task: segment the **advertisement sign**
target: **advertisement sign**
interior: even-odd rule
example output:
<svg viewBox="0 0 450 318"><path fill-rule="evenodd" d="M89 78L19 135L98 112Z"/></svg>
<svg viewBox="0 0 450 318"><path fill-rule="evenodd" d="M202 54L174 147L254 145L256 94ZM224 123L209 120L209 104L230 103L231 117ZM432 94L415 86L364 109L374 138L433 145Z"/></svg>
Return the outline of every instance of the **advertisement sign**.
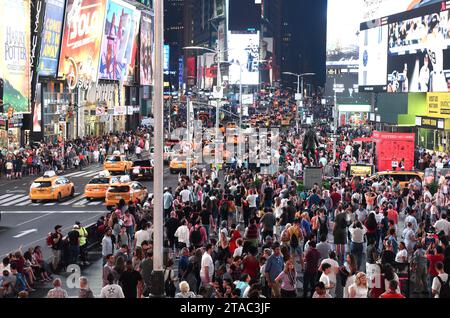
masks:
<svg viewBox="0 0 450 318"><path fill-rule="evenodd" d="M203 55L204 63L204 83L203 88L206 90L211 90L213 87L214 83L214 79L217 78L217 66L215 66L215 54L213 53L206 53Z"/></svg>
<svg viewBox="0 0 450 318"><path fill-rule="evenodd" d="M449 92L450 76L450 33L448 33L448 25L450 17L450 10L439 12L436 7L436 12L418 16L411 19L404 19L389 24L389 44L387 77L388 83L387 92Z"/></svg>
<svg viewBox="0 0 450 318"><path fill-rule="evenodd" d="M131 62L132 50L134 44L136 28L136 22L139 21L139 15L134 13L137 11L134 6L120 0L109 0L107 8L103 32L103 37L100 57L99 78L109 80L116 80L120 81L124 79L127 73L127 69Z"/></svg>
<svg viewBox="0 0 450 318"><path fill-rule="evenodd" d="M273 64L275 60L274 58L273 49L274 49L273 44L274 43L273 38L263 38L260 45L260 54L261 64L260 62L261 82L264 83L268 83L268 84L272 83L273 77Z"/></svg>
<svg viewBox="0 0 450 318"><path fill-rule="evenodd" d="M414 163L415 134L403 133L393 133L379 132L375 131L372 137L376 143L376 154L378 171L392 170L392 162L395 158L398 161L405 159L405 170L412 170Z"/></svg>
<svg viewBox="0 0 450 318"><path fill-rule="evenodd" d="M105 20L106 4L107 0L68 0L66 11L65 25L63 34L61 51L58 70L58 76L63 77L71 81L73 86L80 82L84 86L88 83L97 82L98 77L99 61L103 30Z"/></svg>
<svg viewBox="0 0 450 318"><path fill-rule="evenodd" d="M154 18L153 13L146 12L142 12L141 18L140 35L140 84L145 86L146 85L153 85L153 74L154 52Z"/></svg>
<svg viewBox="0 0 450 318"><path fill-rule="evenodd" d="M442 93L427 93L427 115L432 117L445 118L450 118L450 94Z"/></svg>
<svg viewBox="0 0 450 318"><path fill-rule="evenodd" d="M11 104L15 112L29 112L30 76L29 66L30 60L30 4L29 0L0 0L0 11L2 14L0 21L0 78L4 80L3 104Z"/></svg>
<svg viewBox="0 0 450 318"><path fill-rule="evenodd" d="M237 33L228 32L228 50L229 61L232 63L229 67L229 81L232 85L239 83L241 69L242 71L242 85L259 85L259 65L260 61L259 40L259 32L253 34Z"/></svg>
<svg viewBox="0 0 450 318"><path fill-rule="evenodd" d="M139 32L141 16L141 11L135 9L133 18L132 27L130 34L133 34L132 42L128 42L127 47L126 53L127 59L129 55L129 64L128 62L125 78L125 83L131 85L136 82L136 75L137 59L139 43Z"/></svg>
<svg viewBox="0 0 450 318"><path fill-rule="evenodd" d="M364 0L364 7L363 16L361 21L364 22L372 20L377 19L398 13L412 10L433 4L438 4L442 2L442 0L427 0L423 1L419 0Z"/></svg>
<svg viewBox="0 0 450 318"><path fill-rule="evenodd" d="M168 45L164 45L164 52L163 56L164 60L163 69L164 72L169 72L170 68L169 63L170 65L170 46Z"/></svg>
<svg viewBox="0 0 450 318"><path fill-rule="evenodd" d="M57 72L61 39L62 26L64 15L65 0L47 0L46 3L45 14L45 18L43 26L41 46L40 56L38 70L39 76L55 76Z"/></svg>
<svg viewBox="0 0 450 318"><path fill-rule="evenodd" d="M180 91L183 86L184 80L184 58L182 57L180 57L178 63L179 67L178 74L179 76L178 83L179 81L179 85Z"/></svg>
<svg viewBox="0 0 450 318"><path fill-rule="evenodd" d="M214 11L215 17L220 17L224 15L225 13L224 8L224 4L225 0L214 0Z"/></svg>
<svg viewBox="0 0 450 318"><path fill-rule="evenodd" d="M352 176L356 176L365 177L369 175L369 176L373 174L373 166L371 165L351 165L350 168L350 175Z"/></svg>
<svg viewBox="0 0 450 318"><path fill-rule="evenodd" d="M37 79L38 79L38 67L39 63L42 34L44 20L45 8L45 4L44 0L32 0L31 5L31 28L30 51L30 79L31 83L30 90L30 100L33 105L35 99Z"/></svg>
<svg viewBox="0 0 450 318"><path fill-rule="evenodd" d="M33 118L32 131L38 133L42 132L42 106L41 101L42 103L41 94L41 85L39 82L36 87L36 96L34 104L33 102L34 108L33 106L32 112Z"/></svg>
<svg viewBox="0 0 450 318"><path fill-rule="evenodd" d="M416 117L416 126L424 128L432 129L437 130L444 130L445 128L445 119L427 117L421 116L423 117Z"/></svg>
<svg viewBox="0 0 450 318"><path fill-rule="evenodd" d="M187 60L187 76L188 80L194 80L195 82L196 76L196 57L188 57Z"/></svg>

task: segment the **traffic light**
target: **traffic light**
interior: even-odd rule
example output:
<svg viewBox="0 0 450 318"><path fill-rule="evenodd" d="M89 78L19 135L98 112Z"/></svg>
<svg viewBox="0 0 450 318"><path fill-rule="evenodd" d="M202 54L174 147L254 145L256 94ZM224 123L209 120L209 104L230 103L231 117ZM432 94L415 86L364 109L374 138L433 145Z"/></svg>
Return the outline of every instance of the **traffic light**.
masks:
<svg viewBox="0 0 450 318"><path fill-rule="evenodd" d="M8 109L8 119L11 119L13 117L14 111L14 109L11 105Z"/></svg>

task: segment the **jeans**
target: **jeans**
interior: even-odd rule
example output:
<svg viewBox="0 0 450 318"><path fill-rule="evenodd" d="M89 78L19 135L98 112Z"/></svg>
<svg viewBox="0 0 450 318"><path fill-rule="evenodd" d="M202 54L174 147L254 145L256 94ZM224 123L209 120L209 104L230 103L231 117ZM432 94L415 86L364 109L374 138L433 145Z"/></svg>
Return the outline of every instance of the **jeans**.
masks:
<svg viewBox="0 0 450 318"><path fill-rule="evenodd" d="M78 262L78 258L80 251L80 247L77 245L70 245L70 263L72 264L76 264Z"/></svg>
<svg viewBox="0 0 450 318"><path fill-rule="evenodd" d="M317 280L317 272L312 273L308 272L305 272L304 274L303 289L303 297L306 298L307 298L308 292L311 292L311 298L314 291L316 282Z"/></svg>
<svg viewBox="0 0 450 318"><path fill-rule="evenodd" d="M357 269L359 270L361 266L362 261L363 247L363 243L359 243L351 242L351 254L352 254L356 257L357 263Z"/></svg>
<svg viewBox="0 0 450 318"><path fill-rule="evenodd" d="M205 228L207 236L208 241L209 240L210 234L210 225L208 224L204 224L203 227Z"/></svg>

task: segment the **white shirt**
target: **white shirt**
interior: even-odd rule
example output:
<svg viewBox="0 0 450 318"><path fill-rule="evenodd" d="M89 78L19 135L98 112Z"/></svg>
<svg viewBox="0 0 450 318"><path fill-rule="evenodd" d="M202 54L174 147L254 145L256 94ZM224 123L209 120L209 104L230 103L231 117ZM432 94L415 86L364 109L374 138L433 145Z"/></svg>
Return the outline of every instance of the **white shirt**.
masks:
<svg viewBox="0 0 450 318"><path fill-rule="evenodd" d="M183 226L178 227L174 235L174 236L178 238L178 242L183 243L185 243L189 248L189 237L190 233L189 228L185 225L181 225Z"/></svg>
<svg viewBox="0 0 450 318"><path fill-rule="evenodd" d="M399 250L397 254L396 253L395 261L398 263L405 263L409 260L407 258L408 254L406 249L402 249L404 250Z"/></svg>
<svg viewBox="0 0 450 318"><path fill-rule="evenodd" d="M242 256L243 248L242 246L238 247L237 247L234 252L233 254L233 258L237 256L240 256L238 257Z"/></svg>
<svg viewBox="0 0 450 318"><path fill-rule="evenodd" d="M357 286L356 283L354 283L350 286L349 287L349 291L352 289L354 289L356 292L354 297L352 298L368 298L368 288Z"/></svg>
<svg viewBox="0 0 450 318"><path fill-rule="evenodd" d="M329 289L327 288L331 287L331 281L328 275L327 275L323 273L322 272L321 278L320 276L319 282L323 282L325 286L327 289L327 293L329 293Z"/></svg>
<svg viewBox="0 0 450 318"><path fill-rule="evenodd" d="M140 230L135 233L136 243L136 247L141 247L143 241L150 241L150 232L149 234L148 230Z"/></svg>
<svg viewBox="0 0 450 318"><path fill-rule="evenodd" d="M208 273L209 279L211 281L213 276L214 270L214 264L211 256L206 252L205 252L202 257L201 264L200 276L203 281L205 278L205 268L207 265L208 269Z"/></svg>
<svg viewBox="0 0 450 318"><path fill-rule="evenodd" d="M333 259L329 258L323 260L322 261L319 268L321 268L323 264L325 264L326 263L331 265L332 270L328 277L332 283L336 284L336 277L335 268L339 268L339 266L338 262Z"/></svg>
<svg viewBox="0 0 450 318"><path fill-rule="evenodd" d="M256 205L256 200L258 196L254 194L250 195L248 195L246 199L248 201L249 205L250 208L254 208L258 207Z"/></svg>
<svg viewBox="0 0 450 318"><path fill-rule="evenodd" d="M101 289L100 298L125 298L122 290L121 286L120 286L116 284L110 284L112 285L107 285Z"/></svg>
<svg viewBox="0 0 450 318"><path fill-rule="evenodd" d="M450 231L450 222L445 219L441 219L437 221L434 226L436 230L436 233L438 233L442 231L444 231L445 235L448 236Z"/></svg>
<svg viewBox="0 0 450 318"><path fill-rule="evenodd" d="M352 241L355 243L364 243L364 236L367 231L367 230L364 225L362 229L356 227L350 226L349 230L351 234Z"/></svg>
<svg viewBox="0 0 450 318"><path fill-rule="evenodd" d="M403 236L406 247L408 250L412 250L414 248L415 242L413 239L415 236L413 229L407 228L403 230L402 236Z"/></svg>
<svg viewBox="0 0 450 318"><path fill-rule="evenodd" d="M437 277L436 276L433 280L432 285L432 290L434 290L438 292L435 298L439 298L439 293L441 288L441 284ZM449 277L448 274L445 273L437 275L440 277L444 284L446 283Z"/></svg>
<svg viewBox="0 0 450 318"><path fill-rule="evenodd" d="M405 219L405 224L410 223L412 224L412 227L413 231L416 231L418 227L417 220L414 216L410 215L408 215Z"/></svg>
<svg viewBox="0 0 450 318"><path fill-rule="evenodd" d="M182 201L183 203L191 201L190 200L190 194L191 192L187 189L185 189L181 191L180 194L182 198Z"/></svg>

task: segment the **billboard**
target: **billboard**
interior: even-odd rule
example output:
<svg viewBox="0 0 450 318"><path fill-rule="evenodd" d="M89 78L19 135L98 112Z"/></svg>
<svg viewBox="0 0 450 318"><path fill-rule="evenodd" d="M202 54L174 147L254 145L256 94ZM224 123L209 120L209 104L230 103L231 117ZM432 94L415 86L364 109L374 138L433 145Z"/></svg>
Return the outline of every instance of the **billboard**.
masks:
<svg viewBox="0 0 450 318"><path fill-rule="evenodd" d="M431 117L446 118L450 118L450 94L444 93L427 93L427 115Z"/></svg>
<svg viewBox="0 0 450 318"><path fill-rule="evenodd" d="M139 19L139 13L136 13L135 7L121 0L109 0L106 13L100 58L99 75L99 79L114 80L120 81L126 78L128 66L131 62L132 50L135 40L136 24Z"/></svg>
<svg viewBox="0 0 450 318"><path fill-rule="evenodd" d="M147 12L142 12L141 18L140 33L140 85L153 85L153 74L154 52L154 18L153 13Z"/></svg>
<svg viewBox="0 0 450 318"><path fill-rule="evenodd" d="M38 69L39 76L56 76L58 66L61 37L62 27L64 15L65 0L46 0L45 18L43 28L41 47L40 57Z"/></svg>
<svg viewBox="0 0 450 318"><path fill-rule="evenodd" d="M203 55L204 59L204 83L203 88L206 90L212 90L212 89L214 85L214 79L217 78L217 67L215 61L215 54L213 53L206 53Z"/></svg>
<svg viewBox="0 0 450 318"><path fill-rule="evenodd" d="M234 85L240 82L241 72L242 69L242 85L259 85L259 80L260 46L259 32L253 33L238 33L228 32L228 60L232 63L229 68L229 82Z"/></svg>
<svg viewBox="0 0 450 318"><path fill-rule="evenodd" d="M389 43L387 77L387 92L449 92L450 76L450 10L428 14L410 19L394 22L389 25Z"/></svg>
<svg viewBox="0 0 450 318"><path fill-rule="evenodd" d="M262 39L260 46L260 56L261 62L260 66L261 78L261 83L272 83L273 77L273 64L275 60L274 57L274 49L273 42L274 44L273 38L266 37Z"/></svg>
<svg viewBox="0 0 450 318"><path fill-rule="evenodd" d="M127 47L125 55L128 62L127 69L126 67L125 82L128 84L133 84L136 80L136 71L137 59L138 45L139 31L141 15L141 11L135 9L134 12L130 34L131 38L127 43Z"/></svg>
<svg viewBox="0 0 450 318"><path fill-rule="evenodd" d="M254 30L259 30L261 26L261 3L254 0L228 0L229 5L228 7L229 9L228 30L233 31L246 31L251 29Z"/></svg>
<svg viewBox="0 0 450 318"><path fill-rule="evenodd" d="M63 34L61 52L59 61L58 76L68 78L72 77L77 82L91 83L97 81L98 77L99 62L105 18L106 4L107 0L68 0L67 5L64 31Z"/></svg>
<svg viewBox="0 0 450 318"><path fill-rule="evenodd" d="M3 13L0 22L0 77L4 82L3 100L4 104L10 104L16 113L29 111L30 77L30 4L29 0L0 0L0 12Z"/></svg>
<svg viewBox="0 0 450 318"><path fill-rule="evenodd" d="M433 4L438 4L442 3L442 0L364 0L364 7L363 16L361 21L364 22L392 15L399 13L413 10L419 8L427 6Z"/></svg>
<svg viewBox="0 0 450 318"><path fill-rule="evenodd" d="M170 46L168 45L164 45L164 60L163 71L165 72L169 72L170 68Z"/></svg>
<svg viewBox="0 0 450 318"><path fill-rule="evenodd" d="M373 16L390 13L390 16L383 16L376 20L366 22L361 24L360 45L359 87L361 91L374 92L389 92L398 93L417 92L449 92L450 74L450 58L449 12L450 6L449 2L433 1L399 1L388 10L383 7L377 7L373 11Z"/></svg>

